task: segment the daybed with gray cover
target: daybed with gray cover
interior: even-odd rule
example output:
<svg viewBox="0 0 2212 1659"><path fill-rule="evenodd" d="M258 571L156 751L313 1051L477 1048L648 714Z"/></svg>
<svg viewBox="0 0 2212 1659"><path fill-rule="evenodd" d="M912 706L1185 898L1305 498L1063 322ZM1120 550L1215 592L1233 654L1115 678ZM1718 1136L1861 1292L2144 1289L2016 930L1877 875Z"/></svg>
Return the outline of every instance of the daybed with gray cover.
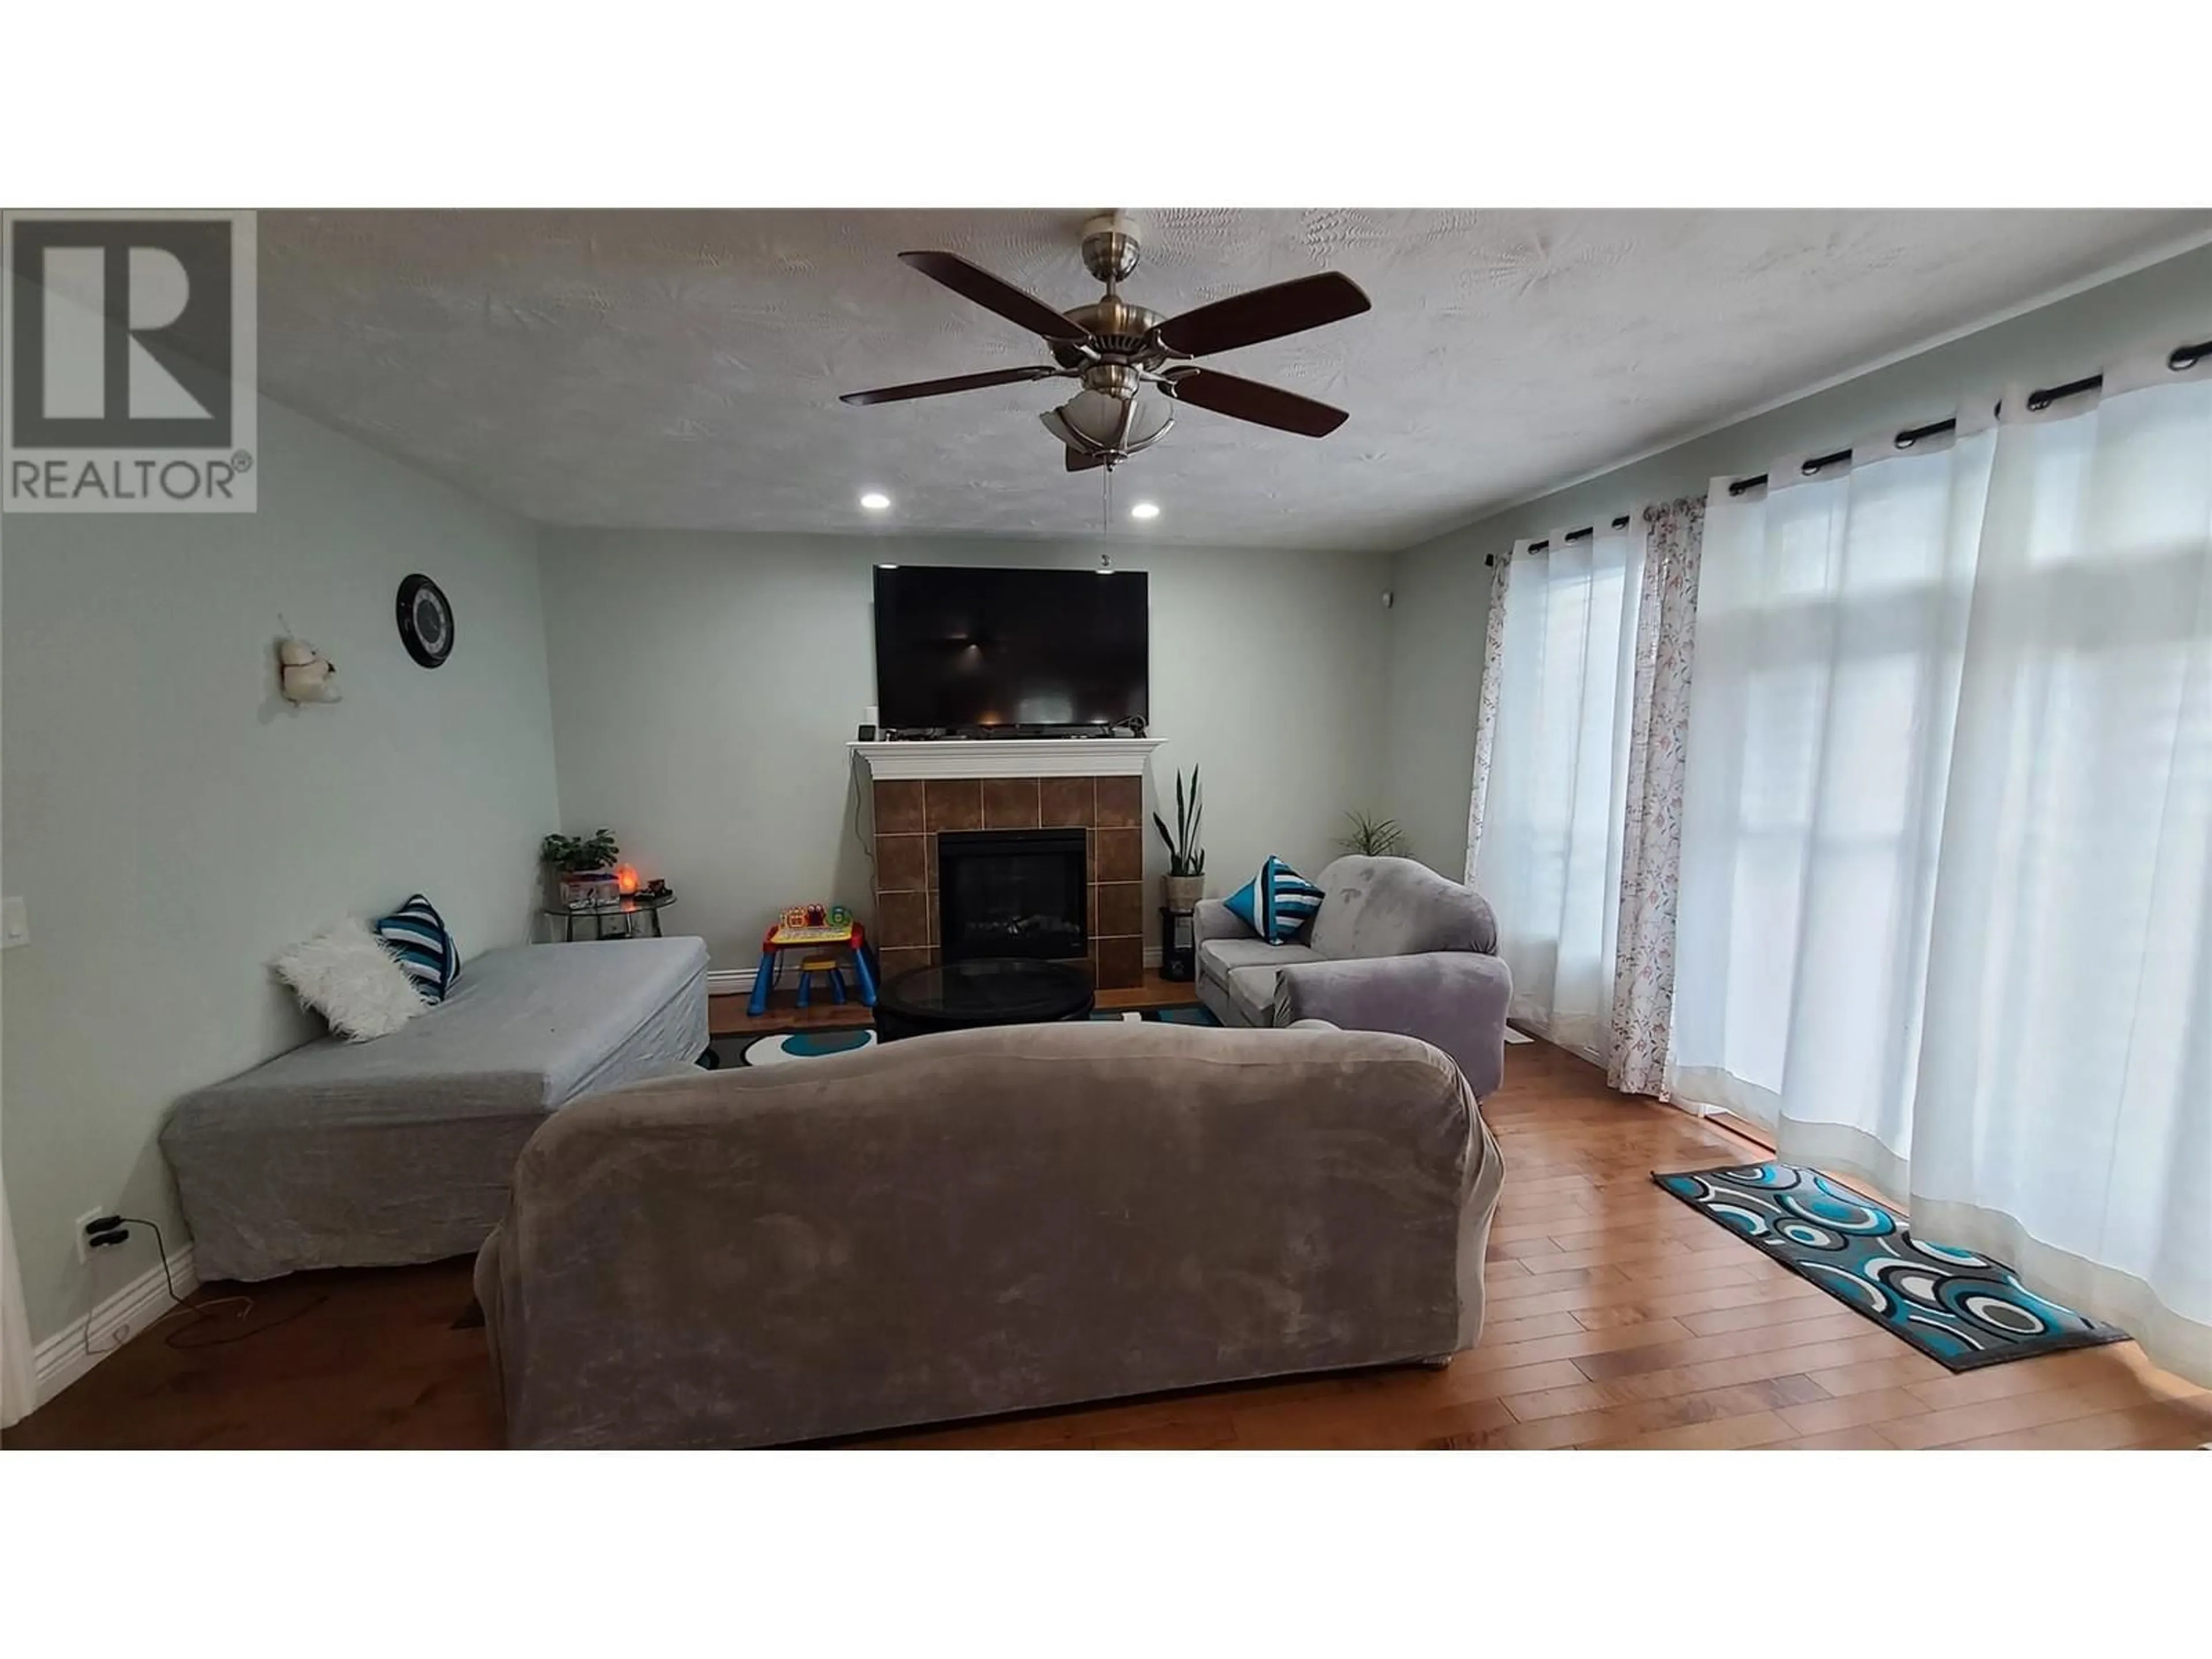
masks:
<svg viewBox="0 0 2212 1659"><path fill-rule="evenodd" d="M318 1040L180 1100L161 1134L195 1243L195 1267L202 1279L264 1279L300 1269L418 1263L477 1251L502 1213L520 1151L551 1114L572 1098L688 1067L708 1042L705 945L696 937L511 947L471 958L447 999L392 1034L363 1042Z"/></svg>

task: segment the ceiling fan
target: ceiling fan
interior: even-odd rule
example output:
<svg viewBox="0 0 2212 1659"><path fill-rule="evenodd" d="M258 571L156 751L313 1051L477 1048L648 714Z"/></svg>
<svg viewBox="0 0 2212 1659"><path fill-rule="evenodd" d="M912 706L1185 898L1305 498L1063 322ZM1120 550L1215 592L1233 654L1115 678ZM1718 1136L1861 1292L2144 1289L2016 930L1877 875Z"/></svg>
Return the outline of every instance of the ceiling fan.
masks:
<svg viewBox="0 0 2212 1659"><path fill-rule="evenodd" d="M1136 270L1142 241L1130 222L1115 213L1091 219L1085 225L1080 250L1086 269L1107 287L1102 299L1064 313L951 252L906 252L898 258L952 291L1044 338L1055 362L843 394L842 402L856 405L888 403L1045 379L1077 379L1083 390L1040 418L1065 447L1068 471L1113 466L1155 443L1174 424L1172 409L1139 394L1154 386L1168 399L1303 436L1325 437L1349 418L1343 410L1270 386L1200 367L1190 360L1301 332L1365 313L1370 303L1356 283L1328 271L1237 295L1169 318L1121 298L1119 284Z"/></svg>

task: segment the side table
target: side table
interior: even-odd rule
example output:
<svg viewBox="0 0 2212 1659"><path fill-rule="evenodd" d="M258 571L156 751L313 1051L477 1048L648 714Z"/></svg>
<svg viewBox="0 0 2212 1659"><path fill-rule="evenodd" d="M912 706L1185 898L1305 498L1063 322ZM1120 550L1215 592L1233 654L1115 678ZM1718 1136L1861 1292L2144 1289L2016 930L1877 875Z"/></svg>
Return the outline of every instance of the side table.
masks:
<svg viewBox="0 0 2212 1659"><path fill-rule="evenodd" d="M641 937L636 917L644 916L649 920L649 937L664 937L659 913L676 901L673 893L655 897L643 895L625 898L617 905L584 909L571 909L557 906L542 906L544 914L565 922L564 942L576 942L576 923L587 918L594 924L591 939ZM623 930L611 935L606 931L605 921L610 917L624 918Z"/></svg>
<svg viewBox="0 0 2212 1659"><path fill-rule="evenodd" d="M1170 981L1183 982L1195 980L1194 912L1163 906L1160 909L1160 977Z"/></svg>

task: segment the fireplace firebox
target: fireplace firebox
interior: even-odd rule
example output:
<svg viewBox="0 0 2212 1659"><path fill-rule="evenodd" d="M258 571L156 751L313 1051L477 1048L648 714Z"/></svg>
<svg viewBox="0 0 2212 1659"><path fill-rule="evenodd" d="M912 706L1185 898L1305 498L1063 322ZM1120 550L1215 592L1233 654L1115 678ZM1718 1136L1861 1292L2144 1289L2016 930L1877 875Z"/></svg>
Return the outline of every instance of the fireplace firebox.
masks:
<svg viewBox="0 0 2212 1659"><path fill-rule="evenodd" d="M1084 830L1021 830L939 832L937 838L939 944L945 962L994 956L1060 959L1084 958L1089 954L1087 842Z"/></svg>

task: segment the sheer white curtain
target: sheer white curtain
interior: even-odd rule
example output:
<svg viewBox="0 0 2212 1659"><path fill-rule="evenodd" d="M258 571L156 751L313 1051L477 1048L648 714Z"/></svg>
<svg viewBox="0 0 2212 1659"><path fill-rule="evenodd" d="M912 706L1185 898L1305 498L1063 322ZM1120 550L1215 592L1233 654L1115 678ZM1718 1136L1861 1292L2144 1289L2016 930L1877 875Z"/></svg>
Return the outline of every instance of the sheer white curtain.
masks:
<svg viewBox="0 0 2212 1659"><path fill-rule="evenodd" d="M1793 465L1775 465L1772 489L1738 498L1717 484L1709 500L1698 605L1684 799L1670 1088L1679 1097L1729 1107L1766 1125L1791 1121L1796 1149L1813 1163L1857 1167L1893 1194L1903 1195L1903 1164L1882 1162L1880 1147L1902 1147L1915 1072L1933 876L1965 632L1994 435L1985 430L1948 447L1895 453L1885 440L1855 450L1883 457L1837 475L1801 482ZM1803 1126L1840 1123L1867 1132L1844 1146L1812 1144Z"/></svg>
<svg viewBox="0 0 2212 1659"><path fill-rule="evenodd" d="M1495 715L1491 729L1480 831L1470 860L1469 880L1490 902L1500 924L1499 953L1513 974L1512 1017L1559 1044L1603 1062L1611 1022L1638 610L1643 580L1644 533L1640 522L1572 540L1555 535L1541 553L1516 545L1498 627Z"/></svg>
<svg viewBox="0 0 2212 1659"><path fill-rule="evenodd" d="M1784 1157L1856 1172L1902 1199L1930 1237L2007 1257L2038 1290L2131 1330L2160 1364L2212 1382L2212 374L2172 374L2160 362L2111 371L2103 400L2021 416L1931 454L1893 450L1840 476L1709 502L1686 786L1672 1084L1678 1096L1731 1106L1774 1127Z"/></svg>
<svg viewBox="0 0 2212 1659"><path fill-rule="evenodd" d="M2155 382L2069 418L2002 428L1984 520L1939 862L1911 1158L1913 1214L1931 1236L2002 1254L2038 1289L2129 1329L2166 1366L2212 1385L2212 376L2179 383L2158 364Z"/></svg>

